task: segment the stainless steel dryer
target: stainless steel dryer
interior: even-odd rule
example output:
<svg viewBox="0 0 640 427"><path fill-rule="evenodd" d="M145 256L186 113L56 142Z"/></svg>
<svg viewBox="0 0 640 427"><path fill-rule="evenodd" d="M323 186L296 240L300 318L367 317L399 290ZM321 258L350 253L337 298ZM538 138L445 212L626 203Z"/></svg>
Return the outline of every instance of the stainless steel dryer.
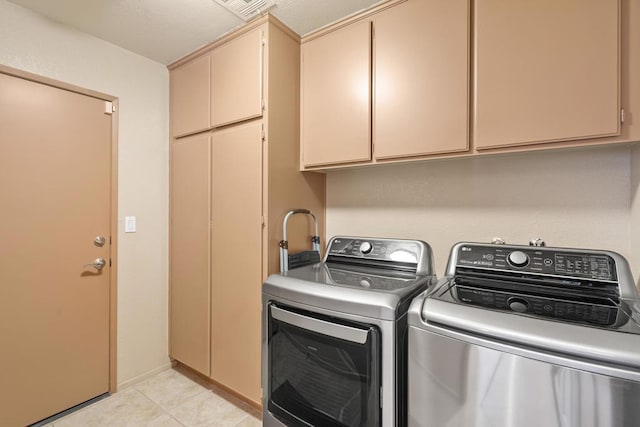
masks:
<svg viewBox="0 0 640 427"><path fill-rule="evenodd" d="M372 238L334 237L330 242L323 262L270 276L263 286L263 334L262 357L263 421L265 426L299 425L318 426L393 426L405 424L406 409L398 405L406 403L406 313L412 299L434 283L431 248L423 241Z"/></svg>
<svg viewBox="0 0 640 427"><path fill-rule="evenodd" d="M447 427L608 427L640 425L640 323L638 295L626 259L615 253L606 251L460 243L452 249L445 277L429 292L415 299L409 312L409 425Z"/></svg>

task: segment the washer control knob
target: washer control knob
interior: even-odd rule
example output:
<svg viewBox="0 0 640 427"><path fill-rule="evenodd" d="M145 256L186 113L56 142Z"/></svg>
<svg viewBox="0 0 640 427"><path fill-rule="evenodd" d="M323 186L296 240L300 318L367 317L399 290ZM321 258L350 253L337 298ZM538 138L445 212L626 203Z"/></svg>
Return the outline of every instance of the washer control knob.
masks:
<svg viewBox="0 0 640 427"><path fill-rule="evenodd" d="M365 241L365 242L362 243L359 248L361 253L366 254L370 253L372 251L373 247L371 243Z"/></svg>
<svg viewBox="0 0 640 427"><path fill-rule="evenodd" d="M513 251L515 252L511 252L508 256L508 260L510 264L516 267L522 267L526 266L529 262L529 258L528 255L521 251Z"/></svg>
<svg viewBox="0 0 640 427"><path fill-rule="evenodd" d="M526 312L529 306L529 303L525 299L513 297L514 298L510 298L507 302L509 306L510 309L517 312L522 313Z"/></svg>

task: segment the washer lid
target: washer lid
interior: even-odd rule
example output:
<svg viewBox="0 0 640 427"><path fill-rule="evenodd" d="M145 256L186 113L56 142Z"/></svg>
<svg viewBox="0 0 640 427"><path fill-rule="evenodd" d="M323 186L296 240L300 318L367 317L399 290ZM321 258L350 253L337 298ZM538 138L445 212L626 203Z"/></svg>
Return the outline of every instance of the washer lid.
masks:
<svg viewBox="0 0 640 427"><path fill-rule="evenodd" d="M509 343L510 345L541 349L553 353L570 355L581 358L618 365L640 368L640 317L639 313L640 301L634 300L626 301L625 310L630 316L625 324L615 329L594 327L590 325L576 324L490 309L434 298L435 290L430 297L416 298L409 313L409 325L428 330L431 325L493 340Z"/></svg>

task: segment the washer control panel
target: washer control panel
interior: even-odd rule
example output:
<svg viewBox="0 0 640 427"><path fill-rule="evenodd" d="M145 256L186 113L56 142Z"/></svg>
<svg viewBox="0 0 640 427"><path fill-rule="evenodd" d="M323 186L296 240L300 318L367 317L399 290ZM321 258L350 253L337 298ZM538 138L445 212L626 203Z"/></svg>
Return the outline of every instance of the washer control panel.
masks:
<svg viewBox="0 0 640 427"><path fill-rule="evenodd" d="M407 240L379 239L365 238L340 238L331 239L328 255L332 257L357 258L364 258L374 260L417 264L422 256L422 247L418 242Z"/></svg>
<svg viewBox="0 0 640 427"><path fill-rule="evenodd" d="M469 245L465 244L458 249L456 267L464 267L514 271L526 273L533 273L582 278L613 281L617 280L615 269L615 261L609 256L605 254L575 252L555 250L551 248L530 247L513 247L490 245Z"/></svg>

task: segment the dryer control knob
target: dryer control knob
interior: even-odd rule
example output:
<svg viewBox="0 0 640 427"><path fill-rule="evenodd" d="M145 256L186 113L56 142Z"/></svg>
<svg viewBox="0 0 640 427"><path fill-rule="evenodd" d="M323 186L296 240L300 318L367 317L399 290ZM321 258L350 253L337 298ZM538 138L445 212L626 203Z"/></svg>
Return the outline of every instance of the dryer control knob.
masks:
<svg viewBox="0 0 640 427"><path fill-rule="evenodd" d="M371 244L371 243L365 241L365 242L362 243L359 248L361 253L366 254L370 253L372 251L373 247Z"/></svg>
<svg viewBox="0 0 640 427"><path fill-rule="evenodd" d="M515 252L511 252L508 256L508 260L510 264L516 267L522 267L526 266L529 262L529 258L528 255L521 251L513 251Z"/></svg>

